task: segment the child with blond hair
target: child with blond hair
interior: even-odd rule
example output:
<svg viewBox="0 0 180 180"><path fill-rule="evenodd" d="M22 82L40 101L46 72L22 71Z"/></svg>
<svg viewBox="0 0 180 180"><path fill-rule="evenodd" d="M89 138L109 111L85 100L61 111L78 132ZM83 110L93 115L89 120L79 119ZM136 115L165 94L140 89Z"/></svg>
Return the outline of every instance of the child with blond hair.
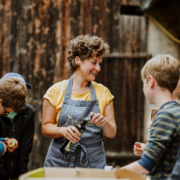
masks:
<svg viewBox="0 0 180 180"><path fill-rule="evenodd" d="M141 159L121 168L126 169L141 174L149 174L152 180L166 179L171 173L177 158L180 138L180 106L177 102L173 100L173 92L178 84L180 64L178 60L169 55L158 55L147 62L144 66L141 72L141 76L143 81L143 91L146 97L150 104L155 104L159 110L155 114L150 130L148 140L143 152L141 156Z"/></svg>
<svg viewBox="0 0 180 180"><path fill-rule="evenodd" d="M149 116L148 115L147 123L148 135L149 137L150 130L151 124L152 126L153 119L155 115L158 110L158 108L156 107L154 109L153 107ZM133 150L134 150L134 154L137 156L140 156L143 152L145 145L144 143L136 142L135 142ZM180 80L179 78L178 84L176 88L173 93L173 99L179 103L180 105Z"/></svg>

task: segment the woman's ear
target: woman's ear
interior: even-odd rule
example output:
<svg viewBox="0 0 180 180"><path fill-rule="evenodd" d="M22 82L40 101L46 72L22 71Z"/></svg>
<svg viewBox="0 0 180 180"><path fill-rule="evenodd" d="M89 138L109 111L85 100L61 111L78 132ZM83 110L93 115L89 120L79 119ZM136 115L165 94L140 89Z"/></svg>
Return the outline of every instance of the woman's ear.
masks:
<svg viewBox="0 0 180 180"><path fill-rule="evenodd" d="M78 65L80 64L80 60L79 56L76 56L75 59L75 64Z"/></svg>

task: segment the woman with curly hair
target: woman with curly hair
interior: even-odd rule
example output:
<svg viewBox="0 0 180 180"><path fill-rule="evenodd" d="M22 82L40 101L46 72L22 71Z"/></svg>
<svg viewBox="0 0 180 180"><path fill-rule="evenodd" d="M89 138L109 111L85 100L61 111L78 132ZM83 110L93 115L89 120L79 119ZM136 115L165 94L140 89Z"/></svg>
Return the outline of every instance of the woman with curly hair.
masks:
<svg viewBox="0 0 180 180"><path fill-rule="evenodd" d="M45 136L53 138L52 140L46 157L44 166L53 167L79 167L102 168L106 165L104 146L102 140L104 134L106 137L113 138L116 134L116 125L114 116L113 99L114 97L106 87L93 81L101 69L102 57L109 52L109 46L100 38L96 36L82 35L71 40L68 51L68 60L70 65L70 69L74 72L70 79L61 81L50 87L44 96L42 132ZM92 111L94 115L90 122L87 123L86 128L83 135L80 138L80 132L74 127L77 123L81 122L84 117L88 117ZM75 144L66 158L60 150L66 139Z"/></svg>

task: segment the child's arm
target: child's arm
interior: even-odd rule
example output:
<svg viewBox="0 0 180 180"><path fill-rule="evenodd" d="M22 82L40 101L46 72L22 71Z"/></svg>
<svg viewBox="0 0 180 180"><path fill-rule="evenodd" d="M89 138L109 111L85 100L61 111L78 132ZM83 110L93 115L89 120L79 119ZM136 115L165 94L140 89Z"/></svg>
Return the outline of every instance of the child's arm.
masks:
<svg viewBox="0 0 180 180"><path fill-rule="evenodd" d="M125 166L125 168L131 171L134 171L134 167L136 169L136 173L140 173L143 171L142 170L137 164L137 163L144 168L150 172L154 167L161 159L164 154L167 150L172 139L177 132L178 125L177 124L172 114L168 114L168 112L165 112L165 114L163 113L157 115L153 122L153 124L151 128L151 133L140 160L137 161L136 164L130 165Z"/></svg>
<svg viewBox="0 0 180 180"><path fill-rule="evenodd" d="M144 156L156 162L157 163L160 161L164 154L167 150L174 137L178 132L178 126L176 117L171 113L164 111L165 112L160 112L155 118L151 127L150 134L149 138L144 150L143 155Z"/></svg>
<svg viewBox="0 0 180 180"><path fill-rule="evenodd" d="M140 160L134 162L126 166L122 167L122 169L126 169L139 174L146 174L150 173L153 168L156 164L157 163L153 160L152 160L149 158L143 155L142 155Z"/></svg>
<svg viewBox="0 0 180 180"><path fill-rule="evenodd" d="M0 142L0 156L4 155L7 150L7 146L2 142Z"/></svg>
<svg viewBox="0 0 180 180"><path fill-rule="evenodd" d="M4 142L5 138L0 138L0 141Z"/></svg>
<svg viewBox="0 0 180 180"><path fill-rule="evenodd" d="M7 150L7 146L3 143L1 142L4 142L5 138L0 138L0 142L1 140L0 145L0 156L4 155L4 154Z"/></svg>
<svg viewBox="0 0 180 180"><path fill-rule="evenodd" d="M133 172L140 174L147 174L150 172L148 170L143 167L136 161L132 163L121 168L122 169L126 169Z"/></svg>

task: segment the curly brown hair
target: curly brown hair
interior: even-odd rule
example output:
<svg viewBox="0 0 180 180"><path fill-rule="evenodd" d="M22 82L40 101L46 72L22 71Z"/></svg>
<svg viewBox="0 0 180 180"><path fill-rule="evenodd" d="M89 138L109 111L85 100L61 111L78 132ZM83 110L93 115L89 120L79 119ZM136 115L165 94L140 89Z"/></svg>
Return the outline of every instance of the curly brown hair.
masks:
<svg viewBox="0 0 180 180"><path fill-rule="evenodd" d="M81 36L77 36L75 39L71 40L68 49L68 53L67 58L69 62L70 66L70 68L73 72L77 69L78 65L76 65L75 61L75 57L77 56L79 57L81 61L83 61L90 58L95 57L101 56L105 55L109 53L109 45L103 41L103 39L96 36L84 35L79 35Z"/></svg>
<svg viewBox="0 0 180 180"><path fill-rule="evenodd" d="M25 105L26 107L27 97L27 90L25 84L18 79L19 78L7 77L9 78L0 79L0 99L4 100L3 101L2 105L8 108L10 108L14 110L15 112L19 112L24 109Z"/></svg>

